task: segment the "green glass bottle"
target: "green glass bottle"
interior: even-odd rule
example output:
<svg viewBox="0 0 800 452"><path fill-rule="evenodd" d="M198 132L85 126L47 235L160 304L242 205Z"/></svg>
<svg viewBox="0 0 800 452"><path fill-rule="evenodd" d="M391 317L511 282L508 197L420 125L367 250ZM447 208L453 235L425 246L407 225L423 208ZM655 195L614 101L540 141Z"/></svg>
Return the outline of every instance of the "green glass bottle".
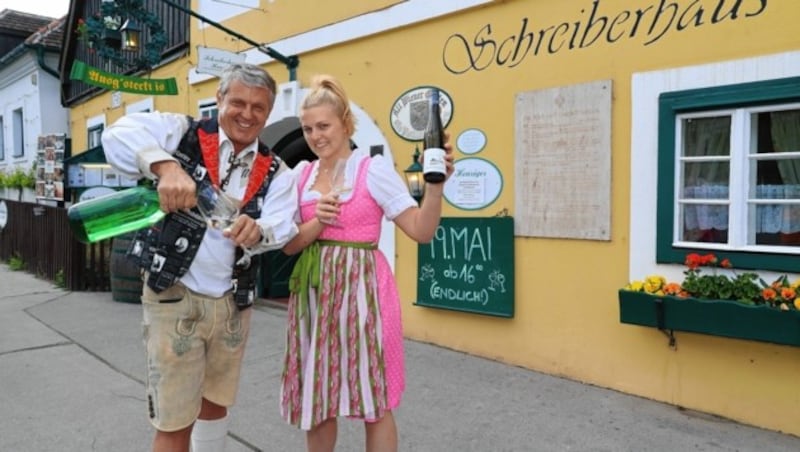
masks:
<svg viewBox="0 0 800 452"><path fill-rule="evenodd" d="M68 216L71 228L76 238L83 243L93 243L122 234L151 226L164 217L165 213L160 210L158 194L154 188L142 186L138 186L74 204L68 210Z"/></svg>
<svg viewBox="0 0 800 452"><path fill-rule="evenodd" d="M445 138L440 109L440 96L438 88L433 88L429 90L428 103L428 122L423 137L423 143L424 147L423 156L423 177L426 182L434 184L445 182L446 174L446 165L445 160L446 152L444 148Z"/></svg>

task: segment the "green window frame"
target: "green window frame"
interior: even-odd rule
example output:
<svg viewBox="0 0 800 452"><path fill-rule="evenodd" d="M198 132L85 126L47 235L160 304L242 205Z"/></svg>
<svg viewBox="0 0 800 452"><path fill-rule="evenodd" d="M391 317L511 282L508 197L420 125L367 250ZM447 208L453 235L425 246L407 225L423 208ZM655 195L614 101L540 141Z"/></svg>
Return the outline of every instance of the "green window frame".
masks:
<svg viewBox="0 0 800 452"><path fill-rule="evenodd" d="M675 263L682 264L687 253L699 253L712 252L721 259L727 258L734 262L736 268L767 270L782 272L800 272L800 261L798 254L776 253L757 251L722 250L714 248L703 249L700 243L696 246L678 246L673 243L675 219L676 144L677 116L684 113L699 112L729 108L742 108L778 104L800 102L800 77L792 77L765 81L662 93L659 97L658 128L658 166L656 244L656 262L661 263Z"/></svg>

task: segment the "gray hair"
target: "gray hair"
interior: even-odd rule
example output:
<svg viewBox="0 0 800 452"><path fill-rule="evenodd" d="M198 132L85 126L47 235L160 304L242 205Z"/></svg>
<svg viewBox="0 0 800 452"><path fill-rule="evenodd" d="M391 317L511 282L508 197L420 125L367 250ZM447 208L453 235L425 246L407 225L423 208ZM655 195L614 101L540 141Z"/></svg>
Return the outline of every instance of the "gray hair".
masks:
<svg viewBox="0 0 800 452"><path fill-rule="evenodd" d="M257 65L246 63L234 63L225 68L220 76L219 93L224 97L227 93L231 82L237 80L248 86L262 87L268 89L272 95L272 103L275 99L277 90L275 81L269 73L264 69Z"/></svg>

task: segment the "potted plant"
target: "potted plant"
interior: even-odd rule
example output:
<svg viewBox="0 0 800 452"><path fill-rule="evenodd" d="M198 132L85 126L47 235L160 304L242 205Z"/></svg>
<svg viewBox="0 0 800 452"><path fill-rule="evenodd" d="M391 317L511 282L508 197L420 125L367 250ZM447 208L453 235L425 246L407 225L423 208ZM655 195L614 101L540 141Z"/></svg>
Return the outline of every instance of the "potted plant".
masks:
<svg viewBox="0 0 800 452"><path fill-rule="evenodd" d="M787 275L781 276L769 284L753 272L737 273L727 259L719 261L714 254L688 254L685 261L684 281L680 282L671 282L659 275L651 275L640 281L632 281L619 291L620 323L655 327L667 333L672 344L674 340L673 331L684 331L789 345L800 345L800 279L791 280Z"/></svg>

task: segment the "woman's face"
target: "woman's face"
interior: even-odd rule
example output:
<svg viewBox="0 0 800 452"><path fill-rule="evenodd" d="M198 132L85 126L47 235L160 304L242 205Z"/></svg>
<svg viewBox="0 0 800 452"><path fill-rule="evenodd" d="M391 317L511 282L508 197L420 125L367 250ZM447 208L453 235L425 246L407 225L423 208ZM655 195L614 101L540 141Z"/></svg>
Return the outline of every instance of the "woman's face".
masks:
<svg viewBox="0 0 800 452"><path fill-rule="evenodd" d="M331 105L325 104L301 110L300 121L305 139L311 150L321 159L345 157L350 151L350 136L343 122Z"/></svg>

